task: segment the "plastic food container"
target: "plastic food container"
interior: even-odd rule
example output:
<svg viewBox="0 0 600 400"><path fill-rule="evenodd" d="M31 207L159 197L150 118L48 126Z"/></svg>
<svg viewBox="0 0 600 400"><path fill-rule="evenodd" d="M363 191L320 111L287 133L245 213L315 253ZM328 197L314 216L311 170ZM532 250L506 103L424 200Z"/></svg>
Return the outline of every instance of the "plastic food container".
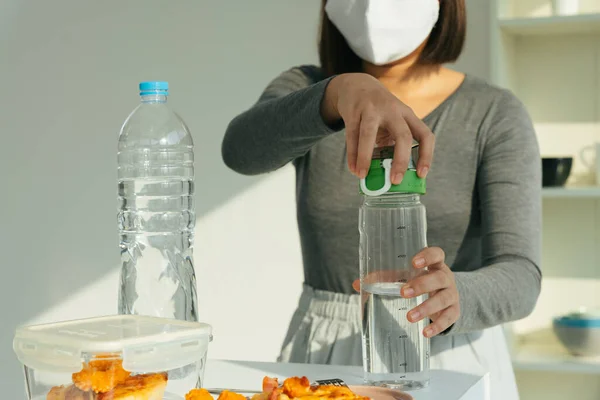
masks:
<svg viewBox="0 0 600 400"><path fill-rule="evenodd" d="M13 342L14 352L24 366L27 396L28 400L182 400L191 389L202 386L208 346L212 338L212 327L206 324L135 315L117 315L18 328Z"/></svg>

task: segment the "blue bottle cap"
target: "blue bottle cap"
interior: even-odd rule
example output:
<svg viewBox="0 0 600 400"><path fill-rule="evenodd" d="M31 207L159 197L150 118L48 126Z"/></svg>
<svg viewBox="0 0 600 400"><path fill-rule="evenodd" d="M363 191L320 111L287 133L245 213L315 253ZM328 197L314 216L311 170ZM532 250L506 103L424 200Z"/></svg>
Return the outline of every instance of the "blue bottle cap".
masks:
<svg viewBox="0 0 600 400"><path fill-rule="evenodd" d="M147 95L157 94L162 95L168 95L168 91L169 87L168 82L160 81L146 81L139 84L140 96Z"/></svg>

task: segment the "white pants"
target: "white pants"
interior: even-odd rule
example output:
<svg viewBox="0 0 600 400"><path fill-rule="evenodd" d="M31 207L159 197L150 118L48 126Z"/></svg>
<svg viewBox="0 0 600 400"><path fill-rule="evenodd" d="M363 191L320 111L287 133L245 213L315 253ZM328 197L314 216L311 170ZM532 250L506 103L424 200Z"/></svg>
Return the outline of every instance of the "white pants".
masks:
<svg viewBox="0 0 600 400"><path fill-rule="evenodd" d="M315 290L305 285L296 311L293 317L279 357L279 362L287 362L362 366L361 328L360 323L359 296ZM498 326L478 332L435 337L431 339L430 368L450 370L467 373L489 372L490 400L515 400L519 398L509 353L502 328Z"/></svg>

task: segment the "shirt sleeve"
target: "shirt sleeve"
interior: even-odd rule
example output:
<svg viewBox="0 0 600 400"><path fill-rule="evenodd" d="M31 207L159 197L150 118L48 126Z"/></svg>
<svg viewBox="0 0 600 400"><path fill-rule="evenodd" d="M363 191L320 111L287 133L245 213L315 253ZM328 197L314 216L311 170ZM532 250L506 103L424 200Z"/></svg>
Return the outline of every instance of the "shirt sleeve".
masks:
<svg viewBox="0 0 600 400"><path fill-rule="evenodd" d="M315 83L314 76L306 75L307 67L296 67L284 72L269 84L254 106L234 118L228 125L222 144L222 156L226 165L233 170L244 175L254 175L271 172L304 155L322 138L344 128L341 120L333 126L326 124L321 115L321 106L326 88L332 78L323 79Z"/></svg>
<svg viewBox="0 0 600 400"><path fill-rule="evenodd" d="M477 174L477 187L482 225L482 256L483 268L470 272L456 272L455 276L460 298L461 318L446 332L451 334L479 330L526 317L533 311L541 289L541 228L542 224L541 207L541 161L539 147L532 122L523 104L508 91L504 91L492 107L481 128L484 135L482 156Z"/></svg>

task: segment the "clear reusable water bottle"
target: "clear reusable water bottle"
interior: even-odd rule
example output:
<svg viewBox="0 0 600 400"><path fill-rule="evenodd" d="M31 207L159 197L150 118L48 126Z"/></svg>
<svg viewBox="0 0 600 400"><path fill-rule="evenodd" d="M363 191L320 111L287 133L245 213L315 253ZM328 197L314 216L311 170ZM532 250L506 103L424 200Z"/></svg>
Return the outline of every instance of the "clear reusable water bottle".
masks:
<svg viewBox="0 0 600 400"><path fill-rule="evenodd" d="M424 296L408 299L400 296L402 285L425 271L415 269L412 265L412 257L427 246L426 235L426 210L420 199L420 195L425 193L425 180L418 177L415 168L418 146L415 146L408 170L399 186L391 184L390 175L393 147L375 149L368 176L361 181L362 204L359 215L362 337L364 376L368 384L407 390L421 389L429 384L429 339L422 334L428 320L412 323L407 320L407 312L425 300Z"/></svg>
<svg viewBox="0 0 600 400"><path fill-rule="evenodd" d="M119 294L119 314L138 314L192 321L197 321L197 293L192 250L195 224L194 199L194 166L193 141L187 126L179 116L167 106L168 82L143 82L139 85L141 102L128 117L121 128L118 145L118 222L120 235L121 267Z"/></svg>

